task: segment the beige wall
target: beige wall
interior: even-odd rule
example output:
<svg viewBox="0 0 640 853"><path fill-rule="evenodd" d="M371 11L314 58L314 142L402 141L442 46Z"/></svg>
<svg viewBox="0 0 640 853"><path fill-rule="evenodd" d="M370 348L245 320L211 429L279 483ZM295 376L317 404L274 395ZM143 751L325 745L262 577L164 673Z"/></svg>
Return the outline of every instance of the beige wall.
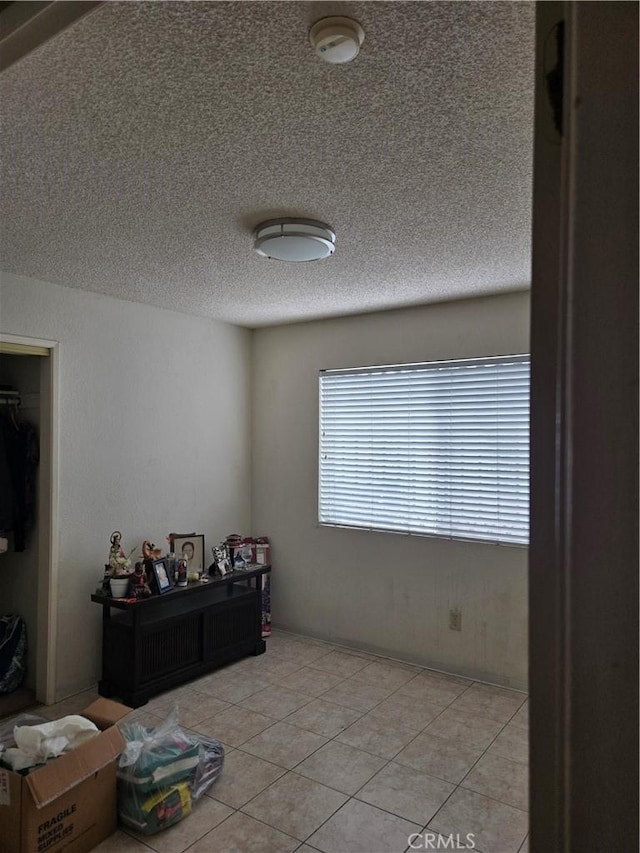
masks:
<svg viewBox="0 0 640 853"><path fill-rule="evenodd" d="M318 370L324 369L528 352L529 294L519 293L412 309L256 330L253 340L253 464L252 515L254 532L271 535L273 546L273 623L285 628L502 684L525 688L527 681L527 549L317 526ZM462 632L448 629L449 608L462 609Z"/></svg>
<svg viewBox="0 0 640 853"><path fill-rule="evenodd" d="M171 530L196 530L205 534L206 549L231 531L250 529L250 332L236 327L12 275L3 275L0 287L0 332L60 341L59 560L57 668L57 698L84 688L98 679L100 662L100 608L88 600L103 573L111 531L121 529L126 550L148 538L164 546L164 538Z"/></svg>
<svg viewBox="0 0 640 853"><path fill-rule="evenodd" d="M148 537L160 542L170 529L198 529L210 544L235 529L271 535L274 551L274 622L284 627L499 683L526 686L526 549L317 527L317 377L319 369L522 352L528 349L528 295L516 294L357 317L263 329L252 333L236 327L5 274L0 291L0 332L60 341L60 583L58 591L57 697L85 687L99 676L100 611L88 598L100 578L112 529L121 528L128 548ZM448 630L448 611L453 606L463 610L463 631ZM250 388L254 386L252 423Z"/></svg>

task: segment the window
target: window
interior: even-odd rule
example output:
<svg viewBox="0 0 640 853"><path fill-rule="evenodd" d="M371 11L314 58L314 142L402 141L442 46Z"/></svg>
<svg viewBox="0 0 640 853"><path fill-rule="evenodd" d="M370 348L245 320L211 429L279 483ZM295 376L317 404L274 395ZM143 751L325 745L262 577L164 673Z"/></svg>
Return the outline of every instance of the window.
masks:
<svg viewBox="0 0 640 853"><path fill-rule="evenodd" d="M528 543L529 467L529 356L516 356L360 369L322 371L320 377L319 519L324 524L522 545Z"/></svg>

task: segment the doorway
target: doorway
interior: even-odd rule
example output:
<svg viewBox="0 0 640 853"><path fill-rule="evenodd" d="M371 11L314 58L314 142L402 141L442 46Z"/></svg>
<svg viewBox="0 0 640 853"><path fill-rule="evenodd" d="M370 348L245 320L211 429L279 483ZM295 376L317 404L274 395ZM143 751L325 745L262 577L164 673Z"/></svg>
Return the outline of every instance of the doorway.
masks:
<svg viewBox="0 0 640 853"><path fill-rule="evenodd" d="M58 437L57 397L58 379L58 346L56 342L3 334L0 338L0 384L10 386L19 392L18 420L33 425L38 436L39 456L35 510L35 522L25 542L24 550L16 551L10 537L8 552L0 555L0 600L2 612L22 614L27 625L27 671L23 685L25 691L13 701L28 703L29 698L45 705L55 703L55 669L58 551L57 501Z"/></svg>

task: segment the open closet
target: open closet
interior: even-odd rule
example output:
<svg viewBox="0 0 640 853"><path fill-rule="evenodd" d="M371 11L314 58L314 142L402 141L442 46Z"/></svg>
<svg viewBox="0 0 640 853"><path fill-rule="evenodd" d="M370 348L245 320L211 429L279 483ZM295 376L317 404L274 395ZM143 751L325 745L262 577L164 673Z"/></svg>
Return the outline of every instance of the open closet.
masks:
<svg viewBox="0 0 640 853"><path fill-rule="evenodd" d="M50 473L51 388L50 375L50 350L44 347L8 344L3 340L0 344L0 717L39 702L51 701L48 646L50 637L51 590L50 565L51 484Z"/></svg>

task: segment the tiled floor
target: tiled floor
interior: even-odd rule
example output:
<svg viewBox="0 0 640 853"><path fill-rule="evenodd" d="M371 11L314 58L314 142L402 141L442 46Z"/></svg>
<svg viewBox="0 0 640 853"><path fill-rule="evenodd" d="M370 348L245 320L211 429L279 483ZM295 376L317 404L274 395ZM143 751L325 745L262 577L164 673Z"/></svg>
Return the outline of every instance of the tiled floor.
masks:
<svg viewBox="0 0 640 853"><path fill-rule="evenodd" d="M176 701L183 726L219 738L227 748L223 775L185 820L159 835L135 838L121 830L97 848L100 853L227 853L314 853L404 853L407 849L435 850L438 834L443 836L440 849L465 849L468 833L481 853L520 853L527 850L528 812L528 727L526 695L324 644L301 637L275 633L264 656L249 658L155 699L135 713L156 724ZM48 717L75 710L93 697L90 692L47 709Z"/></svg>

